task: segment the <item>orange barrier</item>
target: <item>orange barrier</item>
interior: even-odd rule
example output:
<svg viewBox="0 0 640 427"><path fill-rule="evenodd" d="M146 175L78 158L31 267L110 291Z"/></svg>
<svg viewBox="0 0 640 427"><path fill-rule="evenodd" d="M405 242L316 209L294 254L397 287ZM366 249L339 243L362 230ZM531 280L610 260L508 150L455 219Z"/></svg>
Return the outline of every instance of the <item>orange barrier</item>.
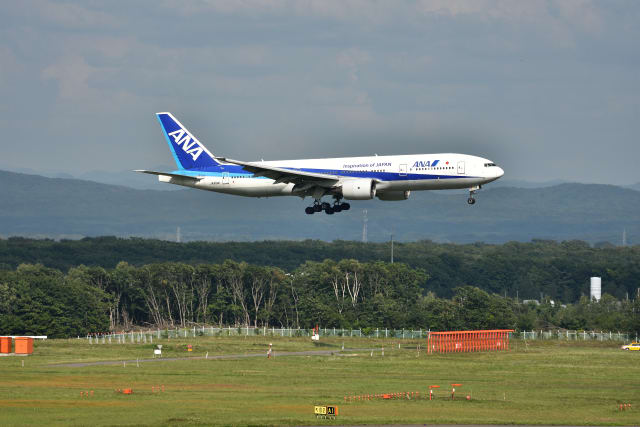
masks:
<svg viewBox="0 0 640 427"><path fill-rule="evenodd" d="M430 332L427 339L427 353L433 353L465 352L486 351L492 351L509 350L509 333L514 330L478 330L474 331L454 331Z"/></svg>
<svg viewBox="0 0 640 427"><path fill-rule="evenodd" d="M33 338L27 337L16 337L14 341L14 345L15 349L14 350L16 354L33 354Z"/></svg>
<svg viewBox="0 0 640 427"><path fill-rule="evenodd" d="M344 396L344 402L367 401L378 399L388 400L391 399L404 399L408 400L420 398L420 392L414 392L387 393L379 394L369 394L349 396Z"/></svg>
<svg viewBox="0 0 640 427"><path fill-rule="evenodd" d="M376 399L389 400L393 400L397 399L402 400L412 400L427 399L427 393L421 395L419 391L408 392L387 393L377 394L369 394L346 396L343 397L345 403L352 402L370 401ZM456 388L460 387L464 384L456 383L451 383L451 392L450 399L455 401L455 396ZM429 388L428 399L431 400L435 399L434 390L441 387L438 385L430 385ZM621 410L625 410L627 406L620 405ZM471 396L467 395L465 400L471 400ZM632 404L628 404L628 408L630 408Z"/></svg>
<svg viewBox="0 0 640 427"><path fill-rule="evenodd" d="M10 337L0 337L0 353L11 353L12 342L12 338Z"/></svg>

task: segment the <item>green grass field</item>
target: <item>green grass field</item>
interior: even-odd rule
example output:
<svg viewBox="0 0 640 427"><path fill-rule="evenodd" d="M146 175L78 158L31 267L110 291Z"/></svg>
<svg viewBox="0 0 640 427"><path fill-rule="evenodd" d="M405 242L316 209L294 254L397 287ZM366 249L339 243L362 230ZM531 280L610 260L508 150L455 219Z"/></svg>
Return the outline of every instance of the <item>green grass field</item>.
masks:
<svg viewBox="0 0 640 427"><path fill-rule="evenodd" d="M90 345L84 340L51 340L37 343L32 357L0 357L0 425L298 425L438 423L633 425L640 424L640 353L619 351L619 344L603 343L532 342L512 341L512 350L508 352L436 355L417 353L416 346L423 341L403 341L401 350L397 346L398 341L348 338L328 338L314 345L309 338L251 337L200 337L168 341L162 339L164 357L265 353L271 341L277 357L148 362L82 367L63 367L54 365L71 362L151 358L154 344ZM441 385L434 400L381 400L344 403L344 395L354 395L419 391L424 395L432 384ZM316 420L312 410L315 404L339 405L338 420ZM334 355L312 356L278 356L278 351L335 350ZM384 358L378 350L372 357L370 351L340 351L343 341L346 348L385 348ZM454 402L447 397L451 383L461 383ZM616 407L621 402L633 403L632 409L621 412ZM118 394L114 390L130 387L135 391L133 395ZM94 391L93 397L81 398L80 391ZM165 392L153 393L152 386L162 386ZM194 344L194 352L186 353L186 343Z"/></svg>

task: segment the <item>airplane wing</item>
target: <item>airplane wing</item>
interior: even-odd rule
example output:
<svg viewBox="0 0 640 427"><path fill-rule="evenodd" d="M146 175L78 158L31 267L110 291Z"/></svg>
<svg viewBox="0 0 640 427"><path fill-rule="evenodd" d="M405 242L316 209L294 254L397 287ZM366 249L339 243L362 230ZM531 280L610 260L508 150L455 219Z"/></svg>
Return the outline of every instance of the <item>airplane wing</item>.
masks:
<svg viewBox="0 0 640 427"><path fill-rule="evenodd" d="M171 173L154 171L144 170L134 170L134 172L144 173L154 175L162 176L166 176L178 178L190 179L194 181L199 181L203 178L201 177L190 176L184 175Z"/></svg>
<svg viewBox="0 0 640 427"><path fill-rule="evenodd" d="M282 168L273 166L266 165L260 162L246 162L225 158L216 158L216 160L242 166L244 170L252 173L258 177L263 176L274 180L274 184L281 183L292 183L306 187L317 186L330 188L340 181L339 177L335 175L319 173L307 172L295 169Z"/></svg>

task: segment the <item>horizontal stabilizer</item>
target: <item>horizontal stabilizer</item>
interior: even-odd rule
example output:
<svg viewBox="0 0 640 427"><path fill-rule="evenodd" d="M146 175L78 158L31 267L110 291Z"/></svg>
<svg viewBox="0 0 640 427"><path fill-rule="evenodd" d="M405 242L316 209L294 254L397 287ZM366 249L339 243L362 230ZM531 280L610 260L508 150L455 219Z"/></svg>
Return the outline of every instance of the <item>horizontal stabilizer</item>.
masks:
<svg viewBox="0 0 640 427"><path fill-rule="evenodd" d="M144 173L153 175L162 176L166 176L176 178L190 179L194 181L198 181L202 179L201 177L188 176L179 174L163 172L154 171L146 170L134 170L134 172Z"/></svg>

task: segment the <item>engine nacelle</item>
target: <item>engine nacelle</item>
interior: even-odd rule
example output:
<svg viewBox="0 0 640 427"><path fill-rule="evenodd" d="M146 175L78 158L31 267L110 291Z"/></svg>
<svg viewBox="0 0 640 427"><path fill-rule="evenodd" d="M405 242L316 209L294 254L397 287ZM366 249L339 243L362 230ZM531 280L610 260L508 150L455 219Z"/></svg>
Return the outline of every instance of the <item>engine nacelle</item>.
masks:
<svg viewBox="0 0 640 427"><path fill-rule="evenodd" d="M352 200L371 200L376 194L375 182L371 179L350 179L344 181L342 184L342 194L345 199Z"/></svg>
<svg viewBox="0 0 640 427"><path fill-rule="evenodd" d="M405 200L409 199L410 191L388 191L379 193L378 192L376 196L381 200L386 201L398 201Z"/></svg>

